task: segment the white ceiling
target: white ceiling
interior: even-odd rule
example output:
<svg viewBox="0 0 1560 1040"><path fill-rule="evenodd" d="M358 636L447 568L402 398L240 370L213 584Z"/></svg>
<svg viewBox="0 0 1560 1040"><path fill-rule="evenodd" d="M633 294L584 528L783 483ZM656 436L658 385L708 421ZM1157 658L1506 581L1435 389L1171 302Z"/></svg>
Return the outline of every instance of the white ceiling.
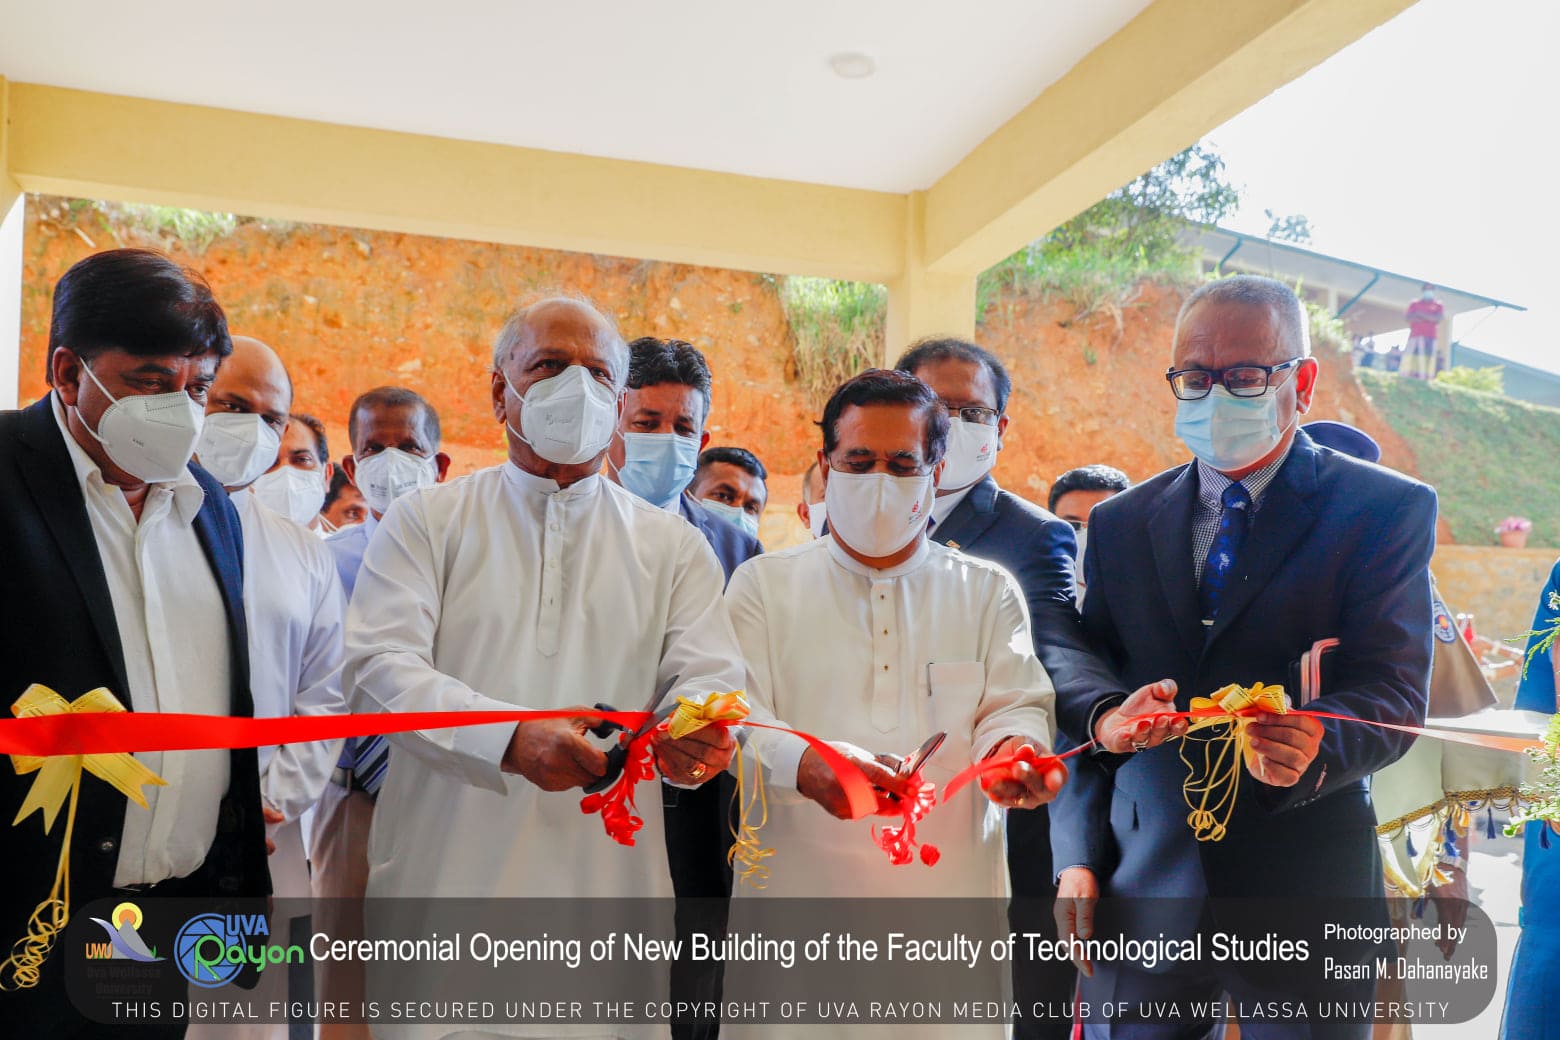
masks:
<svg viewBox="0 0 1560 1040"><path fill-rule="evenodd" d="M976 145L1147 5L1148 0L722 0L195 0L0 0L0 74L13 80L394 130L811 182L900 192L928 187ZM877 73L866 80L842 80L829 68L830 55L862 51L876 59Z"/></svg>

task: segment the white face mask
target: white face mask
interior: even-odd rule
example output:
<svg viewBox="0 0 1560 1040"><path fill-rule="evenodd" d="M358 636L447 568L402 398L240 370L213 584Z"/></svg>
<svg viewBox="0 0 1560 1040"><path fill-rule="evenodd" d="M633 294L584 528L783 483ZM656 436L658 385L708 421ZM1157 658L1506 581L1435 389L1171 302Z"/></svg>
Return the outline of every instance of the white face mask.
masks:
<svg viewBox="0 0 1560 1040"><path fill-rule="evenodd" d="M101 445L111 461L122 470L147 483L175 481L186 470L205 422L204 408L182 390L153 395L130 395L116 399L106 389L84 361L81 368L111 403L100 417L96 431L83 421L83 425Z"/></svg>
<svg viewBox="0 0 1560 1040"><path fill-rule="evenodd" d="M395 448L390 448L357 461L354 482L372 512L381 515L388 510L393 500L415 489L434 485L437 481L437 463L433 457L424 458Z"/></svg>
<svg viewBox="0 0 1560 1040"><path fill-rule="evenodd" d="M825 500L821 500L808 505L809 528L814 539L823 537L827 513L827 509Z"/></svg>
<svg viewBox="0 0 1560 1040"><path fill-rule="evenodd" d="M925 528L934 495L933 475L899 477L884 473L855 474L831 470L825 491L830 530L851 548L864 556L878 558L892 555L911 543Z"/></svg>
<svg viewBox="0 0 1560 1040"><path fill-rule="evenodd" d="M285 465L258 478L253 485L253 491L264 505L299 524L306 526L312 522L323 506L326 492L322 472L305 470Z"/></svg>
<svg viewBox="0 0 1560 1040"><path fill-rule="evenodd" d="M545 460L561 465L575 465L588 462L607 448L616 427L618 392L598 380L583 366L571 365L562 372L533 384L525 395L521 395L504 375L506 386L521 401L520 428L507 423L508 430Z"/></svg>
<svg viewBox="0 0 1560 1040"><path fill-rule="evenodd" d="M197 443L196 452L200 464L226 488L239 488L251 484L275 463L280 448L280 434L259 415L254 413L219 412L207 416Z"/></svg>
<svg viewBox="0 0 1560 1040"><path fill-rule="evenodd" d="M996 426L957 420L951 421L945 459L945 466L940 485L943 491L956 491L968 487L983 478L994 465L998 448L998 431Z"/></svg>
<svg viewBox="0 0 1560 1040"><path fill-rule="evenodd" d="M709 499L701 499L700 504L713 514L743 530L756 539L759 527L758 518L739 507Z"/></svg>

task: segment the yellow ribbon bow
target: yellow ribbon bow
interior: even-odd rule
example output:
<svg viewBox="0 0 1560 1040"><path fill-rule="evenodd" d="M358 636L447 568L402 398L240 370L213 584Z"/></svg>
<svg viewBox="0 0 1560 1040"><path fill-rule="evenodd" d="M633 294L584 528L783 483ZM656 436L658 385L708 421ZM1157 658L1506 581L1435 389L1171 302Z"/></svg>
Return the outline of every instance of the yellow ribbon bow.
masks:
<svg viewBox="0 0 1560 1040"><path fill-rule="evenodd" d="M150 807L140 788L147 784L163 785L167 783L128 753L45 756L10 755L15 772L19 775L37 773L12 825L17 826L35 811L43 813L45 834L49 833L68 797L65 831L54 883L47 899L38 905L29 919L27 935L15 943L8 958L0 966L0 991L36 986L41 968L57 935L69 921L69 853L83 770L103 780L144 809ZM33 683L10 708L17 718L63 714L121 712L127 709L105 688L96 688L70 702L49 687Z"/></svg>
<svg viewBox="0 0 1560 1040"><path fill-rule="evenodd" d="M737 779L738 825L733 829L734 844L728 855L739 882L761 889L771 872L763 861L773 855L774 850L760 845L757 833L767 821L767 801L764 790L761 762L754 751L754 792L748 797L742 762L743 747L738 742L734 755ZM667 724L668 735L675 740L717 722L741 722L748 717L750 709L744 694L740 690L727 693L711 693L701 702L681 697ZM755 812L759 815L756 824L751 819Z"/></svg>
<svg viewBox="0 0 1560 1040"><path fill-rule="evenodd" d="M1183 785L1183 796L1190 810L1187 819L1198 841L1222 841L1236 804L1242 759L1248 769L1259 775L1263 768L1261 760L1250 752L1245 729L1251 720L1251 708L1285 714L1290 705L1282 687L1258 683L1248 689L1235 683L1222 688L1208 698L1194 697L1190 705L1194 716L1181 743L1180 755L1190 771ZM1198 717L1195 713L1219 712Z"/></svg>

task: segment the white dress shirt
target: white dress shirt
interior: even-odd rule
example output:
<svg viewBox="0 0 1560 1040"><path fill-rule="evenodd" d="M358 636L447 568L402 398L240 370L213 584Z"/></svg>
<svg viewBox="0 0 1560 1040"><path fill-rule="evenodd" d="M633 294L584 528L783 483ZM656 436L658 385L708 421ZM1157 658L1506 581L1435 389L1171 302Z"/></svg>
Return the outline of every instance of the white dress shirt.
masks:
<svg viewBox="0 0 1560 1040"><path fill-rule="evenodd" d="M221 591L192 524L204 501L204 490L187 470L174 482L150 484L138 523L120 489L105 482L98 467L69 431L61 401L53 396L53 411L73 463L108 585L121 644L129 690L110 691L130 710L224 715L230 712L231 688L229 633ZM150 812L132 803L127 807L114 880L116 886L146 885L190 874L201 866L214 840L220 803L229 783L230 752L223 750L136 753L135 757L168 783L142 787ZM69 699L88 691L59 691Z"/></svg>
<svg viewBox="0 0 1560 1040"><path fill-rule="evenodd" d="M876 571L851 558L831 536L746 561L732 577L726 600L749 670L747 691L757 710L824 739L847 741L875 753L909 754L937 730L948 736L923 773L940 786L1012 735L1031 740L1043 751L1051 747L1053 687L1034 653L1024 598L1013 578L999 567L923 539L913 557L896 567ZM1001 811L974 786L931 813L918 827L917 838L937 845L943 857L935 867L894 867L870 838L871 821L839 821L793 791L803 743L787 735L755 729L746 744L761 753L771 796L761 843L776 850L764 896L1003 897L1006 893Z"/></svg>
<svg viewBox="0 0 1560 1040"><path fill-rule="evenodd" d="M972 483L964 488L946 495L934 497L931 509L929 533L934 532L936 527L944 523L951 514L964 500L976 484Z"/></svg>
<svg viewBox="0 0 1560 1040"><path fill-rule="evenodd" d="M244 588L255 717L271 717L339 714L347 712L340 681L345 604L332 553L313 533L265 506L248 488L231 495L241 521L244 540ZM306 898L310 893L298 819L319 799L340 754L342 740L259 748L262 802L285 815L285 823L271 827L278 848L269 861L276 895Z"/></svg>
<svg viewBox="0 0 1560 1040"><path fill-rule="evenodd" d="M743 668L721 596L722 572L706 541L692 526L597 475L564 488L507 464L398 498L368 545L348 612L344 688L357 711L552 709L605 702L625 710L641 710L666 678L681 676L667 699L742 688ZM670 896L657 785L642 786L637 847L618 847L605 835L599 816L581 814L579 790L549 794L499 767L515 727L511 723L399 735L376 809L369 847L369 896Z"/></svg>

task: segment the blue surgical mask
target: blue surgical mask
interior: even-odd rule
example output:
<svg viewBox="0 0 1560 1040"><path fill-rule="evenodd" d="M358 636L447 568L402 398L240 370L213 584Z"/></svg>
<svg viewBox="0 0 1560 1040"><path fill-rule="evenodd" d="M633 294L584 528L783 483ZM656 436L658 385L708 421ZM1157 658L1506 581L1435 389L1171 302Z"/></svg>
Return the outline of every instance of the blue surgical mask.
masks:
<svg viewBox="0 0 1560 1040"><path fill-rule="evenodd" d="M697 465L700 438L671 434L622 433L626 460L617 473L622 486L641 498L661 508L668 508L693 478Z"/></svg>
<svg viewBox="0 0 1560 1040"><path fill-rule="evenodd" d="M1279 426L1277 414L1278 394L1272 392L1253 398L1236 397L1221 385L1215 385L1208 396L1198 400L1178 400L1175 433L1196 457L1214 469L1224 472L1240 470L1260 460L1277 446L1288 428Z"/></svg>
<svg viewBox="0 0 1560 1040"><path fill-rule="evenodd" d="M756 539L758 535L758 518L739 507L709 499L702 499L699 503L714 515L740 528Z"/></svg>

